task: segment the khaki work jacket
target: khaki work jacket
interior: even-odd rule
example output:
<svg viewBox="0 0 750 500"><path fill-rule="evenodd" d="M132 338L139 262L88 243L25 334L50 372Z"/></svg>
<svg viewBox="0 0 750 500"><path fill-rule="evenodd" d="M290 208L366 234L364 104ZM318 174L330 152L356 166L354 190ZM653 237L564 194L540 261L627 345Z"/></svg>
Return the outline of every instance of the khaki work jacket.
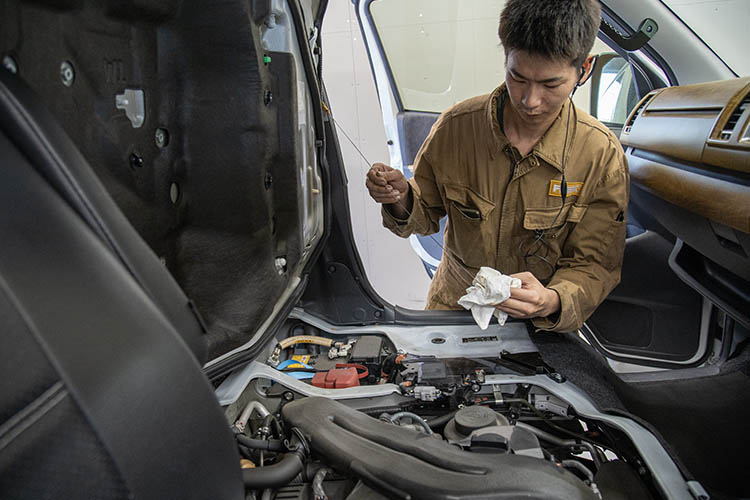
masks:
<svg viewBox="0 0 750 500"><path fill-rule="evenodd" d="M568 194L563 207L560 192L567 113L570 102L566 102L554 123L528 155L521 157L502 132L497 119L497 100L505 91L504 83L491 94L468 99L452 107L439 117L416 157L411 185L415 203L407 220L396 219L385 206L382 211L384 225L398 236L406 237L413 233L428 235L439 231L441 217L448 216L444 237L443 257L430 286L426 309L461 309L456 302L464 293L480 266L490 266L506 274L529 271L561 298L561 312L553 317L533 319L536 328L555 331L573 331L579 328L620 280L626 230L625 213L629 196L629 176L623 150L616 136L593 117L573 106L570 114L565 166Z"/></svg>

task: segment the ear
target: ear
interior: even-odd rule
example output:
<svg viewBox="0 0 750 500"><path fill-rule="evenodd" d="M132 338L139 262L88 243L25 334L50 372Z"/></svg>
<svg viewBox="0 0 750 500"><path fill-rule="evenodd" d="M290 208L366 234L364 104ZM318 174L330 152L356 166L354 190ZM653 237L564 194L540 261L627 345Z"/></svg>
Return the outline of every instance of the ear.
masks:
<svg viewBox="0 0 750 500"><path fill-rule="evenodd" d="M598 57L598 55L589 55L584 62L581 67L580 72L580 77L577 83L578 88L579 87L586 83L593 73Z"/></svg>

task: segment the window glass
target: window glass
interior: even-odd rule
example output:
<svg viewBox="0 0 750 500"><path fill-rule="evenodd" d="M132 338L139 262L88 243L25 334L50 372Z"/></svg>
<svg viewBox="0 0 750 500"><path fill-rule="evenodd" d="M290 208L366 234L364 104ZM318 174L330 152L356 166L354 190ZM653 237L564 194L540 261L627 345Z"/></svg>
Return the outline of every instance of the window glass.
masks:
<svg viewBox="0 0 750 500"><path fill-rule="evenodd" d="M440 112L468 97L488 93L504 80L504 54L497 35L499 16L506 0L378 0L369 5L371 13L405 109L433 112Z"/></svg>
<svg viewBox="0 0 750 500"><path fill-rule="evenodd" d="M370 5L370 11L405 111L441 112L454 104L470 97L489 93L505 80L505 56L497 34L499 16L506 0L375 0ZM584 85L574 96L575 105L588 111L590 107L590 85ZM597 39L591 53L612 52L608 46Z"/></svg>
<svg viewBox="0 0 750 500"><path fill-rule="evenodd" d="M604 123L622 125L638 100L630 65L621 56L615 56L603 65L597 91L596 108L592 114Z"/></svg>

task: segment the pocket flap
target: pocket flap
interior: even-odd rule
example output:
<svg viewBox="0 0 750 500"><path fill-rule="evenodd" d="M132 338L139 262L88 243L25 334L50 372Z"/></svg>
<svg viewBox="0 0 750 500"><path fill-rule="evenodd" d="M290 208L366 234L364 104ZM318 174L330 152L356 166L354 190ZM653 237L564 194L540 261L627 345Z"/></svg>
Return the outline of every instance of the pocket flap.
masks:
<svg viewBox="0 0 750 500"><path fill-rule="evenodd" d="M458 185L451 185L445 184L445 197L458 204L468 208L476 208L481 215L482 219L486 219L487 215L495 208L495 204L467 187Z"/></svg>
<svg viewBox="0 0 750 500"><path fill-rule="evenodd" d="M587 205L566 204L561 211L560 207L553 207L537 209L527 209L524 216L524 228L529 230L544 229L561 226L566 222L579 223L587 209Z"/></svg>

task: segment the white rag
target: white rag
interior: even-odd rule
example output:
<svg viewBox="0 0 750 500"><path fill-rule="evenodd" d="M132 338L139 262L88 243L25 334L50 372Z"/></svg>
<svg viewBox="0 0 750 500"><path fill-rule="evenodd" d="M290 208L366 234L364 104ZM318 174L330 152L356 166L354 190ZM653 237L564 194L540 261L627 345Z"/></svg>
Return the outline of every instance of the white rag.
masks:
<svg viewBox="0 0 750 500"><path fill-rule="evenodd" d="M497 317L499 324L504 325L508 314L495 308L496 305L510 298L510 288L520 288L522 283L520 279L505 275L490 267L481 267L472 282L472 286L466 289L467 293L458 300L458 304L471 311L474 319L478 326L483 330L487 328L493 314Z"/></svg>

